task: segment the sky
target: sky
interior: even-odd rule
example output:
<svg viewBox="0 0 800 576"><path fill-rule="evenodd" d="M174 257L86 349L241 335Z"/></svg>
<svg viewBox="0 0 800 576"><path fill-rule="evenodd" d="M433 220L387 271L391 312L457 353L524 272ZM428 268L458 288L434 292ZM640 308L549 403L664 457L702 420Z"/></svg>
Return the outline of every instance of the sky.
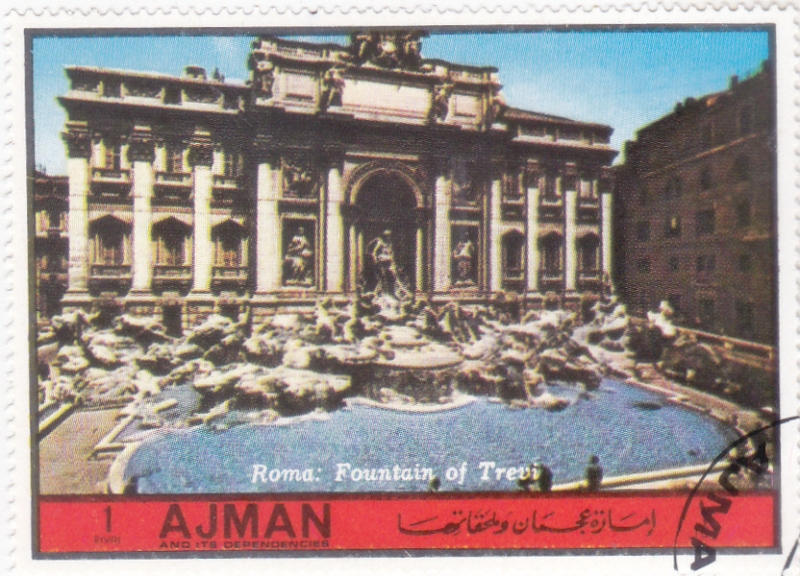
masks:
<svg viewBox="0 0 800 576"><path fill-rule="evenodd" d="M510 106L613 126L612 147L621 151L624 142L634 138L636 130L671 112L678 101L726 89L732 74L743 78L757 71L770 54L769 33L758 29L665 29L653 30L542 29L525 31L433 33L422 41L422 56L464 64L497 67L506 102ZM255 35L147 36L34 36L32 53L35 162L52 174L66 173L65 148L60 136L67 117L55 98L67 92L65 65L83 65L180 75L187 64L203 66L210 74L216 67L231 82L247 80L246 60ZM306 41L347 43L347 35L292 37Z"/></svg>

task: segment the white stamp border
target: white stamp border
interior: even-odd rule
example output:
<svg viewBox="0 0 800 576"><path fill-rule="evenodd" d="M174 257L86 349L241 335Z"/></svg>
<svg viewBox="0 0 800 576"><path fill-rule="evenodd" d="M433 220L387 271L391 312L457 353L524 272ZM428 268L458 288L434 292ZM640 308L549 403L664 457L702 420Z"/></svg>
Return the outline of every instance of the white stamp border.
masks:
<svg viewBox="0 0 800 576"><path fill-rule="evenodd" d="M444 574L498 573L530 569L547 574L673 574L671 550L653 554L630 551L617 555L603 555L533 552L528 556L443 555L427 557L364 557L284 558L278 557L206 559L185 558L149 560L115 559L31 560L31 494L29 444L29 309L27 188L26 83L24 61L24 28L158 28L352 27L441 25L457 27L520 25L666 25L771 23L775 25L778 165L777 177L780 396L781 418L796 416L798 407L798 328L800 264L798 237L798 153L800 149L798 81L798 4L764 2L743 4L678 2L606 3L560 3L529 5L475 3L417 4L410 2L376 7L359 1L322 6L305 2L290 6L250 5L224 6L209 2L163 6L132 1L124 5L101 1L87 5L35 2L19 2L1 12L2 42L2 183L0 192L0 348L4 414L0 452L0 485L8 487L7 496L1 500L0 565L22 574L84 574L88 572L132 574L145 570L158 574L185 573L212 574L222 570L244 573L372 573L399 574L412 572ZM794 423L781 429L781 554L720 554L708 574L780 574L800 531L798 467L798 428ZM787 573L799 573L797 557ZM687 554L681 554L683 568L688 566Z"/></svg>

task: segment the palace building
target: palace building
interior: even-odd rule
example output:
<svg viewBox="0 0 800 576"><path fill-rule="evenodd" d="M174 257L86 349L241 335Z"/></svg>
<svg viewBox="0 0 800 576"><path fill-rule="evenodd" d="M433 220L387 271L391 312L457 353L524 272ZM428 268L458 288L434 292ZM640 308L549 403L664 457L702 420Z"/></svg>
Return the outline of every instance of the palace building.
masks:
<svg viewBox="0 0 800 576"><path fill-rule="evenodd" d="M776 225L774 75L769 62L765 62L761 70L741 81L734 75L727 90L680 102L672 113L639 130L635 141L625 143L625 164L617 168L615 216L616 283L632 313L639 314L656 309L661 301L670 301L680 325L739 338L770 343L775 342L776 284Z"/></svg>
<svg viewBox="0 0 800 576"><path fill-rule="evenodd" d="M609 144L612 127L511 108L503 102L496 69L421 59L421 32L353 33L349 46L307 43L264 37L255 41L249 59L250 80L245 84L227 83L220 75L189 65L181 77L86 67L68 67L69 91L58 100L69 114L64 136L68 151L69 235L68 287L62 302L64 308L90 307L99 301L135 314L156 315L176 331L213 313L236 314L250 307L256 318L281 310L311 307L321 295L344 299L359 290L391 290L401 297L424 296L433 301L482 302L502 292L515 292L529 305L538 306L549 291L573 304L584 291L600 292L611 271L611 163L616 154Z"/></svg>

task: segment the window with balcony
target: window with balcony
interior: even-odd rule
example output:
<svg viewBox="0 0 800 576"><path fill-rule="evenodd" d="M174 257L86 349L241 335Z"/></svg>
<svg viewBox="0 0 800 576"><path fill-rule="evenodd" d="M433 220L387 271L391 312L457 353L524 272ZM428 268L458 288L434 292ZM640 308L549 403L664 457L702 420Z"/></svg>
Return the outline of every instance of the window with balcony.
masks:
<svg viewBox="0 0 800 576"><path fill-rule="evenodd" d="M223 175L227 178L238 178L242 173L242 163L243 159L241 155L231 150L225 150L223 153Z"/></svg>
<svg viewBox="0 0 800 576"><path fill-rule="evenodd" d="M170 217L154 225L152 231L154 243L155 269L155 280L178 279L188 280L191 276L191 238L192 230L189 225L175 218Z"/></svg>
<svg viewBox="0 0 800 576"><path fill-rule="evenodd" d="M131 229L130 225L112 216L106 216L90 223L90 260L93 266L93 276L120 276L130 272L130 237Z"/></svg>
<svg viewBox="0 0 800 576"><path fill-rule="evenodd" d="M715 231L715 211L712 209L697 211L695 218L695 230L697 236L713 234Z"/></svg>
<svg viewBox="0 0 800 576"><path fill-rule="evenodd" d="M560 199L559 196L557 184L557 177L553 174L548 174L543 177L544 189L542 197L545 202L556 202Z"/></svg>
<svg viewBox="0 0 800 576"><path fill-rule="evenodd" d="M172 144L167 146L166 151L166 172L176 174L182 173L185 171L184 158L184 149L180 146Z"/></svg>
<svg viewBox="0 0 800 576"><path fill-rule="evenodd" d="M238 283L245 281L247 277L247 257L248 241L246 231L242 225L232 220L228 220L212 228L212 240L214 248L213 260L214 264L213 271L213 279L218 282L224 282L228 281Z"/></svg>
<svg viewBox="0 0 800 576"><path fill-rule="evenodd" d="M115 138L107 138L103 140L105 156L104 154L104 165L103 167L109 170L121 170L121 145L119 140Z"/></svg>

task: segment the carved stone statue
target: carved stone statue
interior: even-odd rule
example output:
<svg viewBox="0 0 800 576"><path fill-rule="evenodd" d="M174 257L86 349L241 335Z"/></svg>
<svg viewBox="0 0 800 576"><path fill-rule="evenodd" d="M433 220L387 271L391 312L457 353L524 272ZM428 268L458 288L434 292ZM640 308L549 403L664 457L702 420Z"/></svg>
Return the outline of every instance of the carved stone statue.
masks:
<svg viewBox="0 0 800 576"><path fill-rule="evenodd" d="M259 97L266 98L271 98L273 95L273 85L275 80L274 73L274 67L273 63L265 59L251 61L250 65L253 72L253 76L252 85L253 89Z"/></svg>
<svg viewBox="0 0 800 576"><path fill-rule="evenodd" d="M374 238L368 245L369 253L375 267L377 279L377 284L374 290L376 294L386 293L393 296L399 300L406 300L411 297L411 293L400 277L400 272L396 264L391 230L385 230L381 235Z"/></svg>
<svg viewBox="0 0 800 576"><path fill-rule="evenodd" d="M322 91L320 105L320 110L325 110L332 106L341 106L345 82L342 76L342 69L334 67L327 71L323 77L322 82Z"/></svg>
<svg viewBox="0 0 800 576"><path fill-rule="evenodd" d="M504 99L498 89L490 95L487 112L487 126L489 126L500 118L503 112L507 106Z"/></svg>
<svg viewBox="0 0 800 576"><path fill-rule="evenodd" d="M305 230L303 226L299 226L295 234L290 241L286 249L286 253L284 257L284 283L291 285L296 285L309 286L313 285L313 247L309 240L305 234Z"/></svg>
<svg viewBox="0 0 800 576"><path fill-rule="evenodd" d="M441 83L433 87L433 94L430 111L430 117L432 120L445 121L449 110L449 101L454 89L454 84L447 78Z"/></svg>
<svg viewBox="0 0 800 576"><path fill-rule="evenodd" d="M461 235L461 238L453 252L453 258L455 263L456 275L455 286L471 286L475 284L473 263L475 252L475 246L469 236L468 232L464 231Z"/></svg>
<svg viewBox="0 0 800 576"><path fill-rule="evenodd" d="M427 34L415 31L409 32L394 31L378 32L366 32L360 31L351 34L350 43L350 58L359 64L367 63L386 68L401 68L411 70L419 70L421 63L421 43L420 39Z"/></svg>

